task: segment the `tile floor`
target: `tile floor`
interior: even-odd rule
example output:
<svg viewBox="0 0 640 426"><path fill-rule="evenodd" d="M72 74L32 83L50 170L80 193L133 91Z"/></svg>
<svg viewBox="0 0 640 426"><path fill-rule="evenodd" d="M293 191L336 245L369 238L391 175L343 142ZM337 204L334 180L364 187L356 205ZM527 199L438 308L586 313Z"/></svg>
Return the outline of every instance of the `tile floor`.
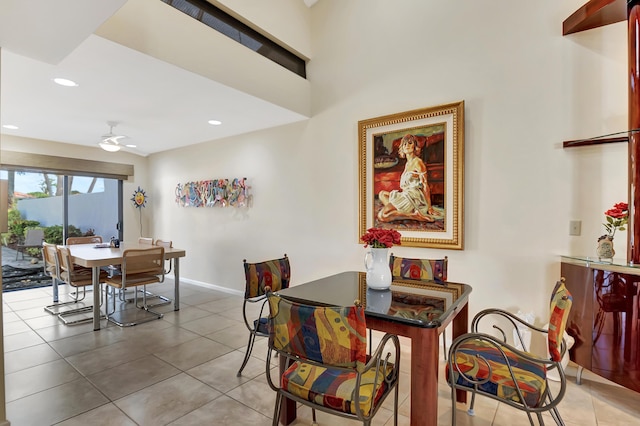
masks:
<svg viewBox="0 0 640 426"><path fill-rule="evenodd" d="M247 425L258 426L270 424L275 398L265 379L264 362L267 340L257 342L251 359L241 377L235 377L242 360L248 334L242 321L240 297L201 287L186 284L181 287L181 311L174 312L172 305L161 307L165 318L123 329L103 321L103 329L93 333L91 324L65 326L55 317L44 312L42 307L51 303L51 287L3 293L5 369L7 419L15 426L66 425ZM640 425L640 395L586 373L579 387L572 378L560 409L567 426L589 426ZM469 417L461 404L458 409L458 425L491 425L512 426L529 424L523 413L485 398L478 398L475 417ZM399 425L409 425L409 352L406 340L403 346L403 371L401 379ZM447 384L440 382L439 425L450 425L451 405ZM374 425L393 425L391 397L375 418ZM347 425L359 423L319 413L320 425ZM295 425L311 425L310 410L301 409ZM173 283L168 281L149 290L171 296ZM575 376L575 369L570 365L566 373ZM553 423L550 417L545 415L546 424Z"/></svg>

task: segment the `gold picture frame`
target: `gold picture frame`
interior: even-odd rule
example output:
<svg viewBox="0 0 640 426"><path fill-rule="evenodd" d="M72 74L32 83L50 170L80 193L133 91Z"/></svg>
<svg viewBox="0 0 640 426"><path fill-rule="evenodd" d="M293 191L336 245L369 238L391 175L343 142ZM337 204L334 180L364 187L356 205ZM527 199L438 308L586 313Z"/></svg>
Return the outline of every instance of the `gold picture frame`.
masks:
<svg viewBox="0 0 640 426"><path fill-rule="evenodd" d="M402 235L401 244L407 246L463 250L464 190L464 101L452 103L358 121L360 202L359 209L359 236L363 236L367 229L373 227L397 230Z"/></svg>

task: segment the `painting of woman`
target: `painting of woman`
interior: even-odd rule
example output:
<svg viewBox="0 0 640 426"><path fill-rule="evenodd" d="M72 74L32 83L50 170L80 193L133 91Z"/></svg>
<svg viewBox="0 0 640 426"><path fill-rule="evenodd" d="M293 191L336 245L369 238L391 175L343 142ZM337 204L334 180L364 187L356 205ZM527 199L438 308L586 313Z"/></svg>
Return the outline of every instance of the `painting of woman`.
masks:
<svg viewBox="0 0 640 426"><path fill-rule="evenodd" d="M431 196L427 178L427 168L420 156L421 149L414 135L406 134L402 139L398 151L398 156L407 160L400 178L400 189L388 191L382 190L377 194L383 206L378 213L377 219L381 222L390 222L396 220L413 220L421 222L431 222L442 219L443 211L432 206Z"/></svg>

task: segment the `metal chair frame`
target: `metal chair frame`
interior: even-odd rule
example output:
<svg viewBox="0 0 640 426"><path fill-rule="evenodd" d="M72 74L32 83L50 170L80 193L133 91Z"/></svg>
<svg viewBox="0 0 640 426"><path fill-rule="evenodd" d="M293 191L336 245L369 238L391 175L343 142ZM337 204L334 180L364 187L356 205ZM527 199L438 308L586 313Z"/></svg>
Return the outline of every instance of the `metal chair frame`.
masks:
<svg viewBox="0 0 640 426"><path fill-rule="evenodd" d="M394 390L394 426L398 425L398 410L400 359L400 344L398 336L391 334L385 334L378 345L375 352L367 357L368 361L362 369L335 366L321 363L314 360L294 354L284 350L276 349L273 344L272 337L269 338L269 349L266 362L266 375L268 384L277 394L272 423L273 426L277 426L279 421L283 398L285 397L312 408L313 425L317 426L316 410L346 418L362 421L364 426L370 426L375 415L389 394ZM285 362L285 365L290 365L295 362L356 374L355 393L354 398L356 414L348 413L322 405L314 403L290 393L275 384L271 376L271 362L272 352L281 357L280 362ZM368 416L365 416L360 405L360 390L362 374L374 368L376 372L374 382L378 383L380 370L385 371L387 366L391 361L391 352L384 353L388 342L392 344L392 349L396 349L393 361L394 367L390 377L381 378L387 383L387 389L380 397L376 405L374 396L371 397L371 404ZM268 292L267 297L280 297ZM371 395L377 394L375 388ZM278 377L279 384L282 378Z"/></svg>
<svg viewBox="0 0 640 426"><path fill-rule="evenodd" d="M137 309L142 310L151 314L141 319L118 318L124 312L116 310L116 297L115 292L112 298L112 304L113 310L109 312L109 307L106 308L106 318L110 321L121 327L128 326L133 326L142 323L162 318L163 314L149 309L156 305L151 306L147 304L147 293L146 288L147 284L161 283L164 282L165 273L163 264L164 260L164 247L160 246L153 246L146 249L126 249L123 254L123 261L120 268L121 274L116 276L107 277L105 281L107 285L105 289L105 298L109 298L109 288L124 290L131 287L137 287L142 286L143 304L138 305L138 291L135 292L133 301Z"/></svg>
<svg viewBox="0 0 640 426"><path fill-rule="evenodd" d="M252 298L245 297L243 303L243 318L246 326L250 333L244 359L237 373L237 377L240 377L242 372L249 360L254 346L256 337L268 337L269 333L260 331L260 325L266 325L267 317L263 315L267 301L266 293ZM255 320L250 321L247 314L247 307L257 303L262 303L258 316ZM245 275L248 265L252 265L252 263L248 263L245 258L243 261ZM285 253L282 259L286 259L286 260L290 274L290 269L289 260L286 253ZM273 259L266 261L253 263L254 265L274 261L280 259ZM289 286L289 280L285 283L283 283L283 289ZM245 286L249 285L249 281L245 281Z"/></svg>
<svg viewBox="0 0 640 426"><path fill-rule="evenodd" d="M513 314L504 310L491 308L479 312L472 321L471 328L471 333L464 334L455 339L450 348L448 364L449 372L448 382L451 388L452 408L452 425L456 425L456 390L463 390L471 392L472 396L468 413L471 416L475 415L474 408L476 394L483 395L526 412L531 425L535 426L532 415L535 415L539 425L545 425L541 413L549 411L552 417L558 426L563 426L564 423L557 408L566 391L566 377L560 361L555 361L538 357L528 352L520 329L528 329L543 334L548 334L548 329L543 329L530 324ZM479 354L478 357L489 366L489 373L486 380L475 380L461 372L456 362L456 352L466 341L481 339L497 349L503 358L515 387L520 402L504 399L482 390L478 387L491 379L491 368L486 359ZM525 360L544 366L547 372L556 368L560 378L560 388L555 398L551 392L548 377L544 393L540 399L544 401L540 407L532 407L528 406L508 358L504 349L508 350ZM507 320L511 325L516 333L519 343L524 350L518 349L514 346L507 343L507 335L501 327L494 324L493 328L501 333L501 339L491 335L478 332L480 321L492 315L496 315ZM473 384L472 388L455 384L454 371L463 376L466 381ZM564 338L561 345L561 359L567 349Z"/></svg>
<svg viewBox="0 0 640 426"><path fill-rule="evenodd" d="M79 303L86 297L86 286L92 286L92 272L90 268L77 267L72 261L71 255L69 249L63 245L56 248L59 275L58 273L59 280L69 285L76 288L74 301L55 304L54 306L62 306ZM77 315L93 312L93 306L90 305L68 310L54 312L53 309L46 309L50 307L45 307L46 311L57 315L60 321L67 325L75 325L90 322L94 319L90 316L74 320L68 318ZM102 270L100 276L101 281L106 275ZM79 297L79 289L82 288L82 297ZM100 307L103 302L102 296L100 299ZM106 318L102 313L101 319Z"/></svg>

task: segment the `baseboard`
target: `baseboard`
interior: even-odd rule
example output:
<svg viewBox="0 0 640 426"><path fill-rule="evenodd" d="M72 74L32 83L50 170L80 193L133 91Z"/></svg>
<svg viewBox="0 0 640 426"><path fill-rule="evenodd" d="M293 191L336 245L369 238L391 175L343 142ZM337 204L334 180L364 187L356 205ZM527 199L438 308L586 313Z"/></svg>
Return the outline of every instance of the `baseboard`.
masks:
<svg viewBox="0 0 640 426"><path fill-rule="evenodd" d="M190 284L209 289L214 290L220 291L226 293L239 296L244 296L244 291L231 289L213 284L207 283L186 278L180 277L180 282L183 283ZM172 279L174 277L166 277Z"/></svg>

